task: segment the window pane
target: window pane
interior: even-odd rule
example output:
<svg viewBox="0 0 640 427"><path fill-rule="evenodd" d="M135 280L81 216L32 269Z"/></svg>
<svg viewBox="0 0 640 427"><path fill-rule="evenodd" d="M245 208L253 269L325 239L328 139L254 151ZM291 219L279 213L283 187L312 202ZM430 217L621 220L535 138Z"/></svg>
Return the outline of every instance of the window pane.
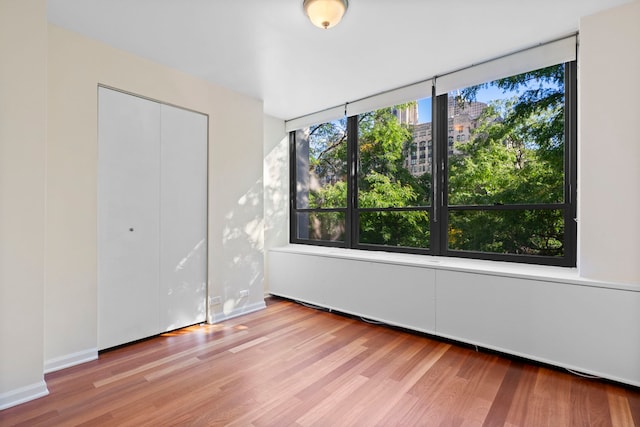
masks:
<svg viewBox="0 0 640 427"><path fill-rule="evenodd" d="M449 211L448 245L450 250L476 251L507 254L516 254L560 257L564 255L564 223L562 210L493 210L487 211L477 210L465 210L461 211Z"/></svg>
<svg viewBox="0 0 640 427"><path fill-rule="evenodd" d="M347 206L347 193L346 178L347 174L346 151L347 144L346 119L342 119L313 126L296 132L296 184L297 194L296 201L298 209L313 208L342 208Z"/></svg>
<svg viewBox="0 0 640 427"><path fill-rule="evenodd" d="M358 115L358 201L361 208L429 206L431 202L431 169L432 155L431 98L425 98L419 100Z"/></svg>
<svg viewBox="0 0 640 427"><path fill-rule="evenodd" d="M449 158L448 187L449 205L483 205L533 203L562 203L564 198L564 66L562 64L454 91L448 95Z"/></svg>
<svg viewBox="0 0 640 427"><path fill-rule="evenodd" d="M425 211L373 211L375 212L368 211L359 213L359 243L366 244L370 244L419 248L429 248L430 230L429 213Z"/></svg>
<svg viewBox="0 0 640 427"><path fill-rule="evenodd" d="M298 227L297 234L298 239L318 240L338 242L344 241L345 231L345 212L303 212L296 214Z"/></svg>

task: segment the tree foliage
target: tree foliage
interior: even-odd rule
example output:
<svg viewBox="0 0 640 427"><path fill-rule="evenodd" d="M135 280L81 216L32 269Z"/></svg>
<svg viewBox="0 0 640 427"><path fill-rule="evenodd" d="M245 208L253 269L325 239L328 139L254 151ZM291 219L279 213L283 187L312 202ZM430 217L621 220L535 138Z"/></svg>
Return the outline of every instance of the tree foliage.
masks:
<svg viewBox="0 0 640 427"><path fill-rule="evenodd" d="M564 199L564 67L559 65L467 88L459 92L457 102L462 105L474 100L481 89L491 86L501 90L510 97L491 101L478 119L468 141L456 143L448 162L448 205L454 207L449 210L449 249L553 256L562 255L564 226L562 209L518 208L523 204L546 204L561 203ZM407 105L380 109L358 116L358 208L362 209L358 218L360 243L412 247L429 247L431 179L430 173L412 174L405 162L408 152L416 151L411 126L398 122L394 110ZM345 207L347 199L346 124L344 120L315 126L310 132L310 206L324 208ZM344 212L325 212L320 222L319 215L309 215L309 226L316 238L324 239L344 236Z"/></svg>
<svg viewBox="0 0 640 427"><path fill-rule="evenodd" d="M346 118L332 122L320 124L311 128L309 132L309 177L310 181L309 190L309 207L314 208L333 208L346 207L346 187L347 165L346 159L347 145Z"/></svg>
<svg viewBox="0 0 640 427"><path fill-rule="evenodd" d="M410 127L400 123L394 113L395 108L402 109L408 105L401 105L393 108L383 108L360 116L358 126L358 207L374 209L389 208L401 208L413 206L423 206L424 200L428 199L429 188L424 185L426 177L418 178L411 174L404 166L404 150L412 141L412 133ZM360 243L413 247L429 247L429 217L427 211L380 211L368 210L360 213L358 218Z"/></svg>
<svg viewBox="0 0 640 427"><path fill-rule="evenodd" d="M564 67L559 65L465 89L461 95L464 101L473 99L479 90L490 85L517 95L509 99L492 101L484 112L470 142L456 145L458 153L450 158L449 173L449 205L505 205L562 203L564 196ZM452 212L449 219L449 247L454 249L504 253L556 256L563 255L564 224L562 210L558 209L480 210Z"/></svg>

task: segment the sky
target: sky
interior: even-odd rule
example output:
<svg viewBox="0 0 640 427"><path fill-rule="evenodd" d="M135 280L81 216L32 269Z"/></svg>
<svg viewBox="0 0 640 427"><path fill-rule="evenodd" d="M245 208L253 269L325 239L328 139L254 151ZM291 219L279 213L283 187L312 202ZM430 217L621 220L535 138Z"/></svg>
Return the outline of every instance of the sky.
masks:
<svg viewBox="0 0 640 427"><path fill-rule="evenodd" d="M548 82L542 83L537 80L533 80L523 87L520 87L514 91L503 92L503 90L495 86L491 85L485 88L479 89L476 95L476 101L481 102L488 103L495 100L511 98L522 94L528 89L534 88L540 86L548 88L550 87L557 88L557 84ZM418 99L418 123L422 123L431 122L431 114L432 110L431 103L431 97Z"/></svg>
<svg viewBox="0 0 640 427"><path fill-rule="evenodd" d="M476 101L481 102L488 103L493 100L511 97L516 93L503 93L501 89L490 85L489 87L480 89L477 93ZM431 122L431 111L432 113L431 97L418 99L418 122L421 123Z"/></svg>

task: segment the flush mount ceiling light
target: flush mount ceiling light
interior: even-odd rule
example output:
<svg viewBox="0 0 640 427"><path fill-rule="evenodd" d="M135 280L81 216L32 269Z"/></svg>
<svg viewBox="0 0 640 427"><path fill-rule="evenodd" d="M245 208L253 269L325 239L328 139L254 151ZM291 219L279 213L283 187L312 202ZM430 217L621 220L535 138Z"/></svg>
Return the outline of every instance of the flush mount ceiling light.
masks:
<svg viewBox="0 0 640 427"><path fill-rule="evenodd" d="M316 26L320 28L327 29L333 27L339 23L348 8L348 0L304 0L303 7L311 22Z"/></svg>

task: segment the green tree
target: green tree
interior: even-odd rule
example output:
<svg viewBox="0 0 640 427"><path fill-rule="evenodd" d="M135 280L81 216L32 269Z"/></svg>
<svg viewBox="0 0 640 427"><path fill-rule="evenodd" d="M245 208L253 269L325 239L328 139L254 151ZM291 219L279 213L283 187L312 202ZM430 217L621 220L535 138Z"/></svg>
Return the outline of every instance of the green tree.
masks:
<svg viewBox="0 0 640 427"><path fill-rule="evenodd" d="M406 104L392 108L384 108L360 115L358 119L358 202L360 208L397 208L426 205L430 196L430 179L427 174L416 178L403 166L403 151L412 141L411 128L398 122L394 108L404 108ZM347 195L346 172L346 124L343 120L319 125L311 128L309 157L311 181L309 196L310 206L314 208L329 208L344 207ZM398 212L366 211L359 216L360 241L364 243L418 247L428 247L429 231L429 219L427 212ZM343 212L323 212L307 215L312 238L327 240L344 238L344 226L345 216Z"/></svg>
<svg viewBox="0 0 640 427"><path fill-rule="evenodd" d="M393 107L379 109L359 116L358 155L358 207L376 209L424 206L424 201L429 199L429 188L426 177L416 178L404 166L404 153L413 145L411 128L399 122L393 111L407 107L405 104ZM410 210L401 211L368 210L359 213L359 235L361 243L413 247L429 247L429 218L427 212Z"/></svg>
<svg viewBox="0 0 640 427"><path fill-rule="evenodd" d="M347 202L347 187L346 183L347 169L346 155L347 145L346 118L313 126L309 130L307 142L308 146L308 158L303 154L302 164L308 163L308 171L297 170L299 183L301 174L308 174L302 182L308 181L305 188L308 199L308 207L314 209L327 209L346 208ZM308 238L315 240L339 241L344 240L345 226L345 212L334 211L298 213L298 221L305 225L308 232Z"/></svg>
<svg viewBox="0 0 640 427"><path fill-rule="evenodd" d="M466 89L462 93L463 101L473 99L480 88L493 85L508 92L517 92L518 96L505 100L491 102L480 119L480 123L469 142L456 144L457 154L450 158L449 175L449 205L511 205L539 203L559 203L563 201L564 117L564 67L560 65ZM562 210L525 209L492 211L480 210L452 211L449 220L449 247L455 249L507 253L556 256L563 254L564 224Z"/></svg>
<svg viewBox="0 0 640 427"><path fill-rule="evenodd" d="M558 209L524 209L517 205L560 203L564 200L564 67L560 65L494 81L462 90L457 101L463 104L474 99L481 88L493 86L514 97L492 102L480 117L469 141L455 144L455 154L449 157L448 182L448 201L450 205L465 205L468 209L451 211L449 217L449 245L451 249L535 255L562 255L564 228L562 211ZM416 176L403 164L408 153L417 152L410 127L399 122L393 112L404 105L376 110L358 116L358 207L362 209L358 218L360 243L428 248L430 223L427 211L414 208L430 206L431 173ZM310 130L310 206L316 208L344 208L347 200L346 119L316 126ZM308 214L309 228L315 239L344 239L345 211L331 211ZM497 206L498 210L481 209L487 206Z"/></svg>
<svg viewBox="0 0 640 427"><path fill-rule="evenodd" d="M346 194L347 158L347 142L346 119L316 125L310 128L308 141L309 147L309 207L314 208L333 208L346 207ZM337 185L344 188L344 193L332 187Z"/></svg>

